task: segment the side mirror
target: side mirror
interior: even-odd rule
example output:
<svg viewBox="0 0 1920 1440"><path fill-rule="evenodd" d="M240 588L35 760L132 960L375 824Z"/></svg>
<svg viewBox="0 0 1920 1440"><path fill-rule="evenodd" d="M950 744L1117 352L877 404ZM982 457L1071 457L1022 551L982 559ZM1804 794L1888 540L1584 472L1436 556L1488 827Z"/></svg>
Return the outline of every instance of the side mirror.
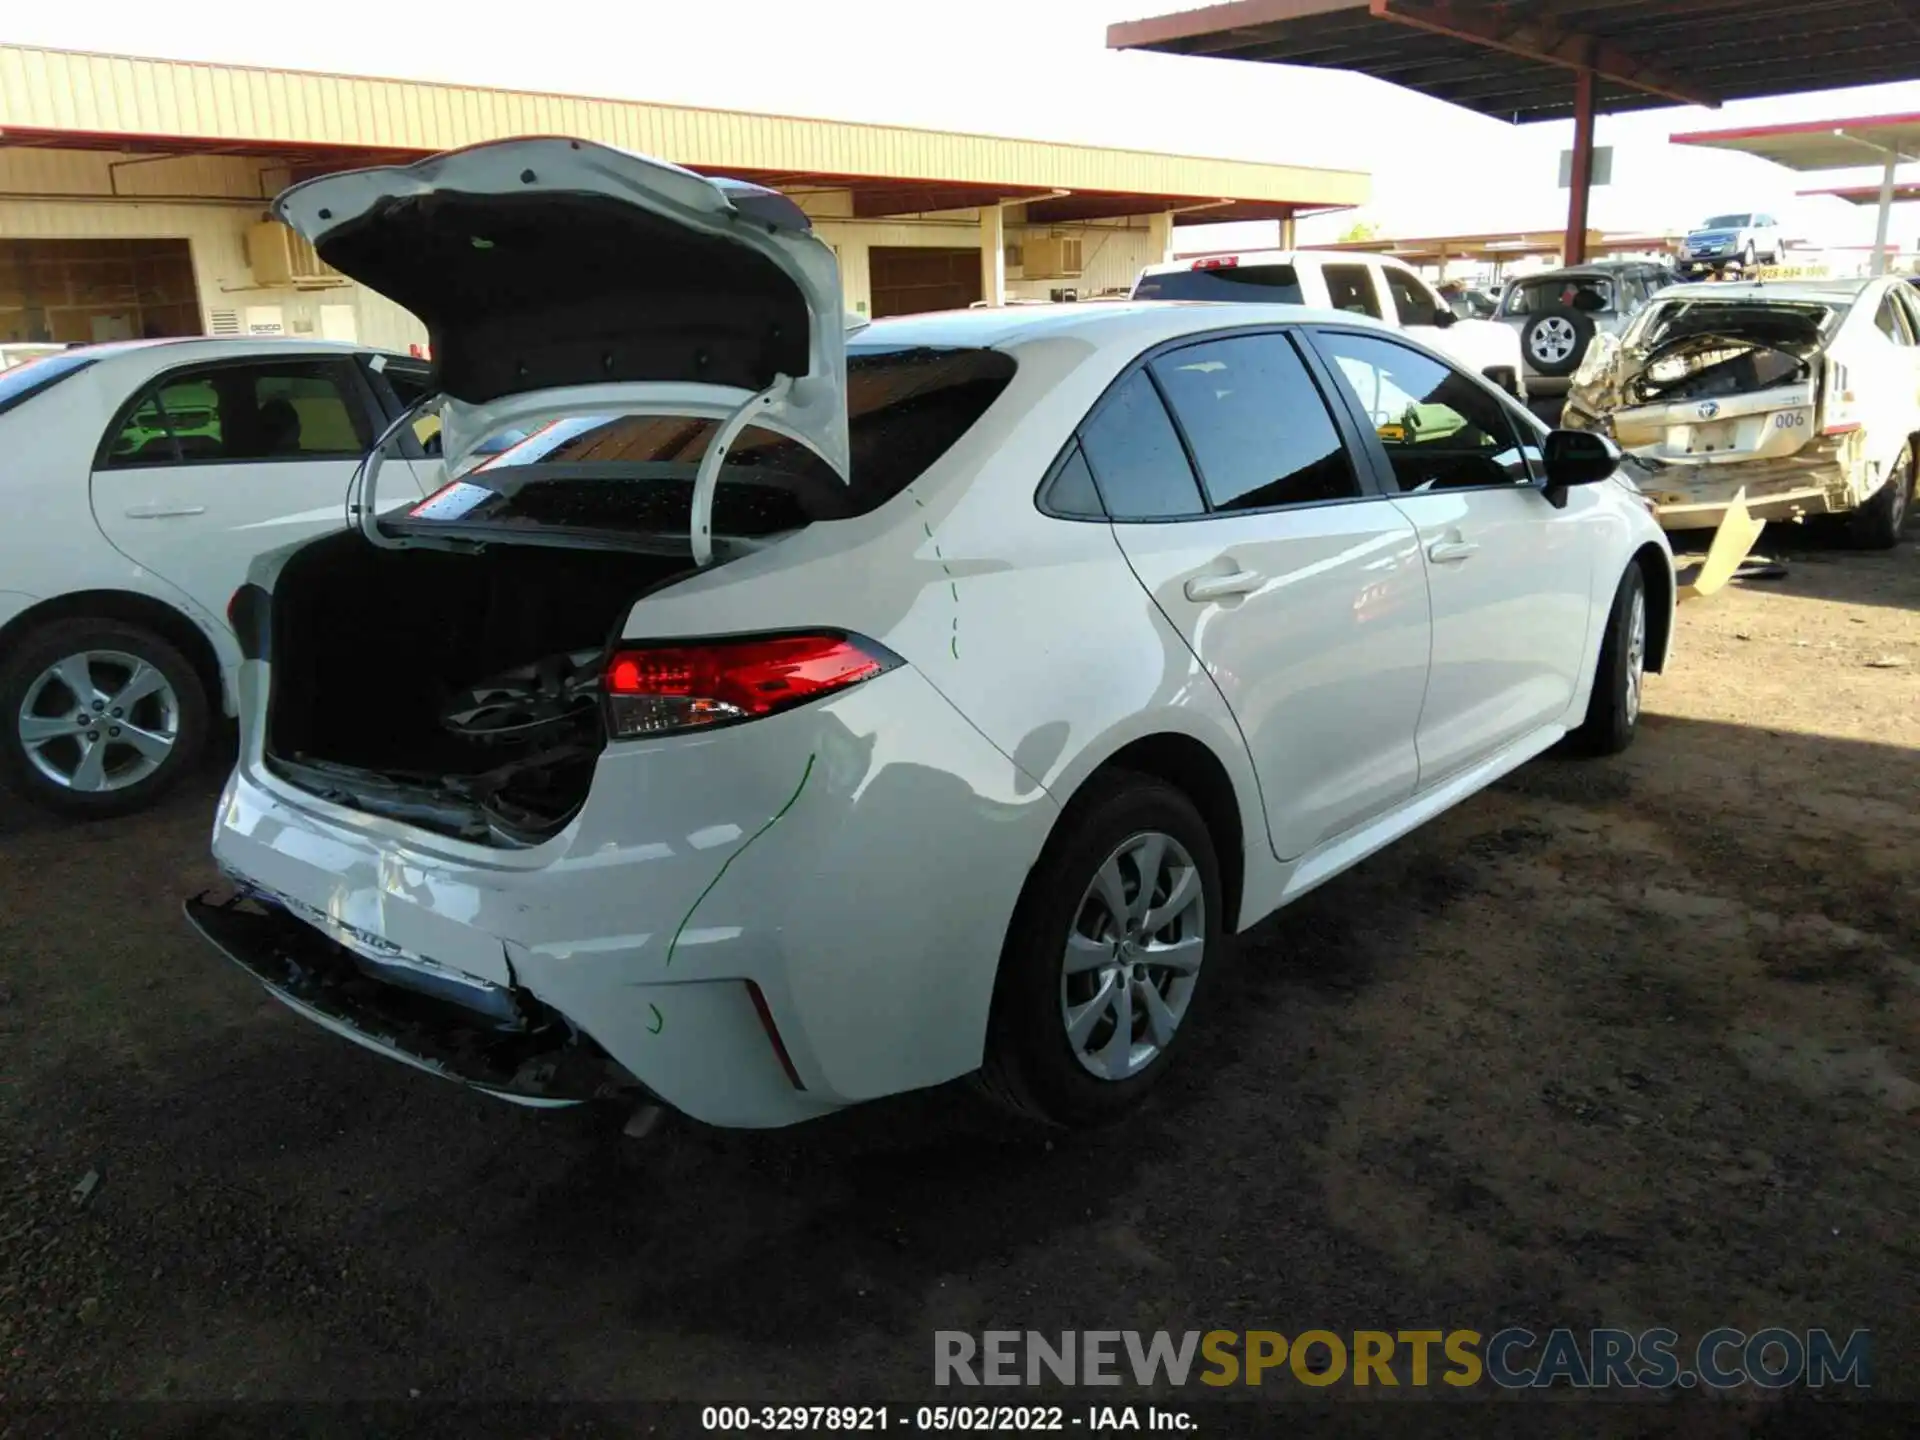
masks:
<svg viewBox="0 0 1920 1440"><path fill-rule="evenodd" d="M1598 483L1612 477L1621 462L1621 453L1615 444L1604 435L1587 431L1555 429L1546 436L1542 451L1545 480L1542 492L1556 508L1565 506L1567 490L1571 487Z"/></svg>
<svg viewBox="0 0 1920 1440"><path fill-rule="evenodd" d="M1452 326L1459 319L1449 306L1442 305L1436 308L1433 323L1438 327L1443 329Z"/></svg>

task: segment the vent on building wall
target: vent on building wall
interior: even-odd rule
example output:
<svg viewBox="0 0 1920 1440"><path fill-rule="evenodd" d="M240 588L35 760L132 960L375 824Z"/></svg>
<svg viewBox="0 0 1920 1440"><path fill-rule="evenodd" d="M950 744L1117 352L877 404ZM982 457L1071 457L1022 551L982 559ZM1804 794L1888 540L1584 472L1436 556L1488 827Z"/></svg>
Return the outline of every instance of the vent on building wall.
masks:
<svg viewBox="0 0 1920 1440"><path fill-rule="evenodd" d="M249 227L246 238L246 250L255 285L264 288L327 288L349 284L347 278L321 261L311 245L290 228L275 220L266 220Z"/></svg>
<svg viewBox="0 0 1920 1440"><path fill-rule="evenodd" d="M237 311L230 309L214 309L209 312L209 333L214 336L238 336L241 332L239 317Z"/></svg>
<svg viewBox="0 0 1920 1440"><path fill-rule="evenodd" d="M1028 238L1023 245L1023 274L1029 279L1078 277L1083 271L1083 239L1076 236L1051 236L1043 238Z"/></svg>

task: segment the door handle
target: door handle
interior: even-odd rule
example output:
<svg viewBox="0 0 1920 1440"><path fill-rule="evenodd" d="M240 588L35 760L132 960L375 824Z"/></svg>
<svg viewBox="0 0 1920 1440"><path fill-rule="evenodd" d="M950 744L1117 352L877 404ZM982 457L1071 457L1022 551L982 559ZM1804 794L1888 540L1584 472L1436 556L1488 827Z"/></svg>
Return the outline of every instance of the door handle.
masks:
<svg viewBox="0 0 1920 1440"><path fill-rule="evenodd" d="M124 513L128 518L143 519L153 519L201 515L205 513L206 506L168 506L155 504L130 506L125 509Z"/></svg>
<svg viewBox="0 0 1920 1440"><path fill-rule="evenodd" d="M1190 601L1201 602L1247 594L1262 585L1264 577L1254 572L1241 570L1225 575L1198 577L1188 580L1184 587L1184 593Z"/></svg>
<svg viewBox="0 0 1920 1440"><path fill-rule="evenodd" d="M1428 547L1427 554L1430 559L1438 563L1449 563L1463 561L1479 551L1478 543L1453 540L1455 541L1436 541Z"/></svg>

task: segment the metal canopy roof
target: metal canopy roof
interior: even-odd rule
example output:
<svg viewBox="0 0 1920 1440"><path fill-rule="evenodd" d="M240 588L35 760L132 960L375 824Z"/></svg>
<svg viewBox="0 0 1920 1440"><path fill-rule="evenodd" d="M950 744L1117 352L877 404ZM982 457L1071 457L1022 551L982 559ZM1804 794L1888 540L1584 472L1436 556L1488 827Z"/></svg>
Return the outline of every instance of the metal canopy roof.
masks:
<svg viewBox="0 0 1920 1440"><path fill-rule="evenodd" d="M1877 185L1862 185L1803 190L1797 194L1807 197L1831 197L1841 199L1862 207L1874 207L1879 205L1881 198L1881 187ZM1920 201L1920 180L1895 184L1891 194L1891 203L1897 204Z"/></svg>
<svg viewBox="0 0 1920 1440"><path fill-rule="evenodd" d="M1901 161L1920 160L1920 114L1905 114L1674 134L1671 143L1744 152L1797 171L1820 171L1882 165L1893 151ZM1920 54L1907 62L1920 74Z"/></svg>
<svg viewBox="0 0 1920 1440"><path fill-rule="evenodd" d="M1500 119L1523 123L1570 118L1576 105L1569 70L1593 71L1595 110L1606 113L1680 104L1715 106L1728 101L1911 79L1920 69L1920 8L1906 0L1484 0L1234 0L1228 3L1109 26L1108 47L1347 70L1368 75Z"/></svg>

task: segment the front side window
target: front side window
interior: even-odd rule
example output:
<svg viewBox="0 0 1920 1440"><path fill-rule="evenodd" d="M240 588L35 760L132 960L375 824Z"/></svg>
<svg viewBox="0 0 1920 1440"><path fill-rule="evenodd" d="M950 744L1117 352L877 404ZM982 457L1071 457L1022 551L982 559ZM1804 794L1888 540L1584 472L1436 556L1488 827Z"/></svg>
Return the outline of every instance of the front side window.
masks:
<svg viewBox="0 0 1920 1440"><path fill-rule="evenodd" d="M1365 265L1327 265L1322 272L1328 289L1330 308L1380 318L1382 313L1369 270Z"/></svg>
<svg viewBox="0 0 1920 1440"><path fill-rule="evenodd" d="M1292 342L1282 333L1225 338L1183 348L1155 358L1151 367L1185 433L1212 509L1224 511L1263 509L1352 498L1361 493L1355 472L1325 403Z"/></svg>
<svg viewBox="0 0 1920 1440"><path fill-rule="evenodd" d="M1374 429L1387 456L1400 493L1532 484L1528 461L1538 456L1529 439L1527 444L1502 402L1473 380L1430 357L1391 340L1332 331L1316 337L1316 346L1327 356Z"/></svg>
<svg viewBox="0 0 1920 1440"><path fill-rule="evenodd" d="M109 465L287 460L358 457L373 438L353 388L350 369L335 361L296 361L189 368L164 377L143 394L124 418L109 447Z"/></svg>
<svg viewBox="0 0 1920 1440"><path fill-rule="evenodd" d="M388 363L380 371L403 411L424 399L432 389L430 369L423 366ZM411 427L423 453L432 456L440 454L441 423L438 414L423 414L415 417Z"/></svg>
<svg viewBox="0 0 1920 1440"><path fill-rule="evenodd" d="M1206 508L1188 458L1151 378L1143 370L1134 372L1113 389L1081 429L1082 450L1109 515L1116 521L1175 519L1203 514Z"/></svg>
<svg viewBox="0 0 1920 1440"><path fill-rule="evenodd" d="M1383 274L1400 323L1406 326L1429 326L1434 325L1438 304L1416 277L1393 266L1383 266Z"/></svg>

